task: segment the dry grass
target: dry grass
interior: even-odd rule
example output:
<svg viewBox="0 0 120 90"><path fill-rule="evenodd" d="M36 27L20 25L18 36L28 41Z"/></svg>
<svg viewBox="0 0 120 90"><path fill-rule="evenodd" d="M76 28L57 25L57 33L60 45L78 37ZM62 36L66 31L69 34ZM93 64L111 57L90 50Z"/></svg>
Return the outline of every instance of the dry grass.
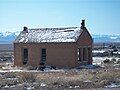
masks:
<svg viewBox="0 0 120 90"><path fill-rule="evenodd" d="M109 84L112 83L120 83L119 78L120 80L120 70L80 70L82 71L74 72L71 73L71 71L69 72L49 73L38 73L36 79L37 77L37 81L40 82L42 82L48 85L49 87L49 85L52 86L52 85L55 86L55 85L58 86L62 86L66 87L73 86L79 86L81 88L85 88L104 87L104 86Z"/></svg>
<svg viewBox="0 0 120 90"><path fill-rule="evenodd" d="M98 88L105 87L107 85L112 84L110 83L120 84L120 69L110 68L100 68L96 69L82 69L78 70L74 69L69 70L65 70L57 72L31 72L33 71L25 72L14 72L4 73L0 73L1 74L0 79L1 80L0 85L2 87L6 85L11 86L9 85L23 84L24 87L24 83L28 83L36 89L40 89L41 87L41 83L43 83L47 86L45 87L52 87L50 88L56 87L60 87L69 88L70 86L74 87L76 86L80 86L77 88ZM9 80L6 78L17 78L17 80ZM37 84L32 84L35 83Z"/></svg>
<svg viewBox="0 0 120 90"><path fill-rule="evenodd" d="M36 81L36 74L31 72L22 72L20 73L19 74L19 75L22 81L28 83L32 83Z"/></svg>

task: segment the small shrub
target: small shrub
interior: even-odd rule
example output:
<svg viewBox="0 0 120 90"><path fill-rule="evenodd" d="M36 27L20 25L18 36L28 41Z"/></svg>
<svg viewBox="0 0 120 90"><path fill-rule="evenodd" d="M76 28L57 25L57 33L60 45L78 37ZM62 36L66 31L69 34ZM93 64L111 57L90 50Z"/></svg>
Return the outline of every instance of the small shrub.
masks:
<svg viewBox="0 0 120 90"><path fill-rule="evenodd" d="M32 83L36 81L36 74L28 72L24 72L20 74L23 76L21 76L23 81L25 82Z"/></svg>
<svg viewBox="0 0 120 90"><path fill-rule="evenodd" d="M16 76L17 76L15 72L8 72L3 76L6 78L16 78Z"/></svg>
<svg viewBox="0 0 120 90"><path fill-rule="evenodd" d="M51 66L51 68L56 70L56 66Z"/></svg>
<svg viewBox="0 0 120 90"><path fill-rule="evenodd" d="M120 59L118 59L117 64L120 64Z"/></svg>
<svg viewBox="0 0 120 90"><path fill-rule="evenodd" d="M99 81L103 81L104 80L110 82L115 82L119 79L120 75L120 72L119 71L115 71L109 70L110 71L106 71L98 74L95 76L97 77Z"/></svg>
<svg viewBox="0 0 120 90"><path fill-rule="evenodd" d="M107 59L103 61L105 64L108 63L110 63L110 61L111 60Z"/></svg>
<svg viewBox="0 0 120 90"><path fill-rule="evenodd" d="M114 58L112 58L111 61L116 62L116 59Z"/></svg>

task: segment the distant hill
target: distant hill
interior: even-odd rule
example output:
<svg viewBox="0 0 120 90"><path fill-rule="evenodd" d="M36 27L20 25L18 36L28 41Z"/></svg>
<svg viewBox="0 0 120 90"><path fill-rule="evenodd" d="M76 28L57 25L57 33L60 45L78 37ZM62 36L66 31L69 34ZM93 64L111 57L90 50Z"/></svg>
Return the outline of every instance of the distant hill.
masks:
<svg viewBox="0 0 120 90"><path fill-rule="evenodd" d="M109 42L107 43L112 42L120 42L120 35L96 35L92 34L92 35L94 42L94 43L103 42L104 43L105 42ZM20 32L18 31L16 32L0 32L0 44L12 44L16 37L18 36Z"/></svg>

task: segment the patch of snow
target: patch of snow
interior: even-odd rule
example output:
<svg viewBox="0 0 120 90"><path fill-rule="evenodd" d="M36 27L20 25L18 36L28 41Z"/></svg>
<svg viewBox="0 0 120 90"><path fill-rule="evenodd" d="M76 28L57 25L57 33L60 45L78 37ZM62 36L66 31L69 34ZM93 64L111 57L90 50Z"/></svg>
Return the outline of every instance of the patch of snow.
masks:
<svg viewBox="0 0 120 90"><path fill-rule="evenodd" d="M79 86L75 86L74 88L79 88Z"/></svg>
<svg viewBox="0 0 120 90"><path fill-rule="evenodd" d="M120 54L120 52L112 52L115 54Z"/></svg>
<svg viewBox="0 0 120 90"><path fill-rule="evenodd" d="M13 85L9 87L11 87L12 88L17 86L15 85Z"/></svg>
<svg viewBox="0 0 120 90"><path fill-rule="evenodd" d="M104 87L109 88L116 88L120 87L120 85L117 85L113 83L110 85Z"/></svg>
<svg viewBox="0 0 120 90"><path fill-rule="evenodd" d="M74 88L71 86L69 86L69 88Z"/></svg>
<svg viewBox="0 0 120 90"><path fill-rule="evenodd" d="M7 88L10 86L7 85L3 87Z"/></svg>
<svg viewBox="0 0 120 90"><path fill-rule="evenodd" d="M119 37L115 36L112 36L109 38L113 39L117 39Z"/></svg>
<svg viewBox="0 0 120 90"><path fill-rule="evenodd" d="M5 37L12 34L12 32L9 32L7 31L2 33L4 37Z"/></svg>
<svg viewBox="0 0 120 90"><path fill-rule="evenodd" d="M0 70L0 73L4 73L9 72L9 70Z"/></svg>
<svg viewBox="0 0 120 90"><path fill-rule="evenodd" d="M85 82L93 82L89 80L84 80L86 81L82 81Z"/></svg>
<svg viewBox="0 0 120 90"><path fill-rule="evenodd" d="M104 50L94 50L91 52L96 53L104 53L106 51Z"/></svg>
<svg viewBox="0 0 120 90"><path fill-rule="evenodd" d="M5 78L8 80L18 80L18 78Z"/></svg>
<svg viewBox="0 0 120 90"><path fill-rule="evenodd" d="M96 62L94 63L99 62L99 63L107 59L112 60L114 58L115 58L117 62L118 59L120 59L119 57L93 57L93 63Z"/></svg>
<svg viewBox="0 0 120 90"><path fill-rule="evenodd" d="M28 86L30 87L25 88L28 90L34 90L34 87Z"/></svg>
<svg viewBox="0 0 120 90"><path fill-rule="evenodd" d="M24 38L22 38L18 41L21 42L25 41L24 40Z"/></svg>
<svg viewBox="0 0 120 90"><path fill-rule="evenodd" d="M47 85L43 83L42 82L40 86L43 87L45 87Z"/></svg>
<svg viewBox="0 0 120 90"><path fill-rule="evenodd" d="M25 70L21 70L17 69L19 70L10 70L10 72L21 72Z"/></svg>

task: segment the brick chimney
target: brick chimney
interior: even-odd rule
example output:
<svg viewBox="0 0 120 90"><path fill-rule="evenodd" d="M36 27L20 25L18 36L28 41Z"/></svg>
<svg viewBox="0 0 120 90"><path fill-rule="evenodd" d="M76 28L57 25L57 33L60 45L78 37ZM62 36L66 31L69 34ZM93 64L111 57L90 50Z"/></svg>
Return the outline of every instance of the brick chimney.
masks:
<svg viewBox="0 0 120 90"><path fill-rule="evenodd" d="M28 28L24 26L23 28L23 32L24 30L27 34L28 32Z"/></svg>
<svg viewBox="0 0 120 90"><path fill-rule="evenodd" d="M82 20L81 27L81 29L84 29L85 27L85 20Z"/></svg>

